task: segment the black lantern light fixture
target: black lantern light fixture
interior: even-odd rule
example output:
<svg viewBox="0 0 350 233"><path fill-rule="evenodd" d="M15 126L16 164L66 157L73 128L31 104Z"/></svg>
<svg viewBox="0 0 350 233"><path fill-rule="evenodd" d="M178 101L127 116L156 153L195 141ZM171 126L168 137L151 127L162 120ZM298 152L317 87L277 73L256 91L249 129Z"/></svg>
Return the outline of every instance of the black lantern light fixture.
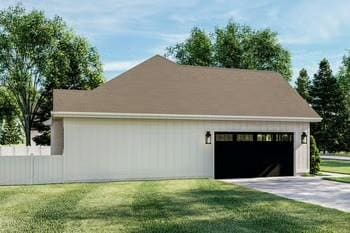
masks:
<svg viewBox="0 0 350 233"><path fill-rule="evenodd" d="M301 135L301 143L303 144L307 144L307 133L305 132L304 131Z"/></svg>
<svg viewBox="0 0 350 233"><path fill-rule="evenodd" d="M211 135L210 131L207 131L205 135L205 143L207 144L211 144Z"/></svg>

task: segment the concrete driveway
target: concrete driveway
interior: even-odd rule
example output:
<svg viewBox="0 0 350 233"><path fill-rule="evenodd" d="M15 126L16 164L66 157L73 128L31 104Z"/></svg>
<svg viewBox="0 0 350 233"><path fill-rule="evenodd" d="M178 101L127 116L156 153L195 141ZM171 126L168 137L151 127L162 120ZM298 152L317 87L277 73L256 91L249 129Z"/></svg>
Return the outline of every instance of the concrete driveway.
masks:
<svg viewBox="0 0 350 233"><path fill-rule="evenodd" d="M347 212L350 212L350 184L342 183L331 181L323 180L319 177L277 177L272 178L263 178L241 179L227 179L222 181L230 183L233 183L261 191L270 193L295 200L319 205L324 207L333 208Z"/></svg>

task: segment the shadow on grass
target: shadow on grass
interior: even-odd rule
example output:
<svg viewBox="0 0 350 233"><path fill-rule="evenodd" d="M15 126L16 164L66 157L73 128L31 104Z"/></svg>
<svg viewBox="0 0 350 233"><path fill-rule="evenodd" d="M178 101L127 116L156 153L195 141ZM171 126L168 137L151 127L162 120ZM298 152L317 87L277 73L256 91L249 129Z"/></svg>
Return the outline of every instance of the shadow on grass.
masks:
<svg viewBox="0 0 350 233"><path fill-rule="evenodd" d="M330 213L346 223L350 222L350 215L346 215L340 212L317 207L311 208L302 204L271 195L228 184L210 181L196 181L190 186L182 187L180 182L142 182L135 184L130 184L134 187L132 192L121 194L118 189L109 194L108 205L98 205L94 207L79 206L77 210L77 204L99 185L89 185L72 189L49 198L41 203L32 218L24 227L31 232L60 232L65 230L65 223L69 221L75 223L78 230L82 220L100 221L104 224L120 224L125 227L125 231L137 233L144 232L202 232L297 232L326 232L330 228L325 228L325 224L334 224L333 219L329 219L326 215ZM339 232L346 232L350 224L338 224ZM113 196L120 198L123 194L128 201L124 202L113 202ZM174 184L174 189L170 186ZM181 181L184 185L186 182Z"/></svg>
<svg viewBox="0 0 350 233"><path fill-rule="evenodd" d="M91 185L92 186L77 187L70 190L45 197L38 203L39 205L32 216L32 218L23 226L24 230L23 232L63 232L64 230L66 221L71 219L71 216L74 212L79 201L96 188L95 186Z"/></svg>

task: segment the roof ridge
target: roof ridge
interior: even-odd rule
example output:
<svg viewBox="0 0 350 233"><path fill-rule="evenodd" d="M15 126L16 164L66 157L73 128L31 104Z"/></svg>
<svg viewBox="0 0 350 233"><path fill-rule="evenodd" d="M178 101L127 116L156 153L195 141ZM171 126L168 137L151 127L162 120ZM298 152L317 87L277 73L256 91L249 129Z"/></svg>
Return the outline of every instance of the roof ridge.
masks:
<svg viewBox="0 0 350 233"><path fill-rule="evenodd" d="M92 89L83 90L71 89L65 89L60 88L56 89L52 89L55 91L62 91L77 92L81 92L94 90Z"/></svg>
<svg viewBox="0 0 350 233"><path fill-rule="evenodd" d="M227 70L237 70L247 72L255 72L259 73L261 72L277 74L281 75L281 74L275 71L269 70L262 70L252 69L234 68L223 67L215 66L208 66L194 65L190 65L174 63L181 67L195 68L210 69Z"/></svg>
<svg viewBox="0 0 350 233"><path fill-rule="evenodd" d="M177 65L178 64L173 61L171 61L171 60L164 57L158 54L155 55L145 60L140 63L139 63L127 70L123 72L111 79L104 83L103 83L99 86L91 90L99 90L103 88L106 84L112 81L120 78L124 75L130 72L140 66L156 58L159 58L175 65Z"/></svg>

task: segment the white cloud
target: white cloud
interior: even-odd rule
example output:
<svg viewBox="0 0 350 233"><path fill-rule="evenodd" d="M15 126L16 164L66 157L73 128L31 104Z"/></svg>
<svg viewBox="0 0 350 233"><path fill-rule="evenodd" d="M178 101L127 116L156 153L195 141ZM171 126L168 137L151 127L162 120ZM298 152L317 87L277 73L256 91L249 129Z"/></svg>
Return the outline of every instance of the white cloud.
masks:
<svg viewBox="0 0 350 233"><path fill-rule="evenodd" d="M336 3L332 1L302 1L298 4L295 4L288 6L288 10L282 9L285 12L279 16L281 16L278 22L275 22L281 27L283 32L281 36L283 43L288 44L313 44L331 40L338 37L349 29L350 13L349 15L350 1L339 1Z"/></svg>
<svg viewBox="0 0 350 233"><path fill-rule="evenodd" d="M116 61L106 62L103 66L104 72L118 72L125 71L129 69L142 62L144 60L119 60L121 61Z"/></svg>

